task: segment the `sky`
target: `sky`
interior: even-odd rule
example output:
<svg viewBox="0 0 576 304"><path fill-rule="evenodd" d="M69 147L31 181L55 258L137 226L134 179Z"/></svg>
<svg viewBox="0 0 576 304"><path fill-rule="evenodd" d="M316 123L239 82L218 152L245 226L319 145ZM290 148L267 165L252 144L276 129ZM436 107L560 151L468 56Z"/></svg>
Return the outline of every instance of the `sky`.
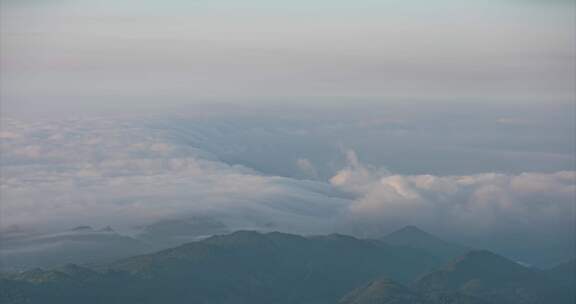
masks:
<svg viewBox="0 0 576 304"><path fill-rule="evenodd" d="M570 101L574 92L574 26L574 1L504 0L474 1L407 1L391 0L327 1L323 0L301 1L166 1L4 0L2 4L2 42L3 90L5 111L27 111L31 105L49 104L57 109L72 107L85 108L155 106L162 97L164 104L224 101L245 102L328 97L369 98L384 100L398 98L421 99L450 99L470 102L531 100Z"/></svg>
<svg viewBox="0 0 576 304"><path fill-rule="evenodd" d="M375 237L410 224L464 243L484 246L533 263L559 262L574 254L574 206L576 186L574 1L502 0L470 1L377 1L367 0L345 1L217 1L5 0L1 2L0 52L1 228L15 227L55 232L80 225L111 226L125 233L155 221L199 215L213 216L235 229L273 229L304 234L342 232L364 237Z"/></svg>

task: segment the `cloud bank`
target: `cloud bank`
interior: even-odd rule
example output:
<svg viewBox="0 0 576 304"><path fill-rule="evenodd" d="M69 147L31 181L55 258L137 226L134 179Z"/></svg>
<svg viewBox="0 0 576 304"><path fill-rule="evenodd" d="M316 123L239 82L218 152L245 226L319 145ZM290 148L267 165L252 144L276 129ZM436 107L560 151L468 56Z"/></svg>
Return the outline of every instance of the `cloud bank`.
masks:
<svg viewBox="0 0 576 304"><path fill-rule="evenodd" d="M4 132L2 165L3 225L35 225L42 226L90 224L95 225L105 222L125 228L159 219L201 213L218 215L233 222L237 229L270 221L286 229L318 231L318 225L329 226L321 220L329 221L338 207L344 204L344 199L330 197L331 186L324 183L273 176L265 176L251 169L218 161L216 156L171 139L165 131L106 120L92 120L28 125L13 121L8 122Z"/></svg>
<svg viewBox="0 0 576 304"><path fill-rule="evenodd" d="M348 207L349 215L366 226L374 228L390 228L408 223L420 225L445 232L455 229L465 229L468 234L483 235L513 230L526 232L536 230L541 232L544 228L565 230L573 224L574 204L576 189L576 171L565 171L550 173L524 173L516 175L497 173L488 173L460 176L412 175L399 175L380 170L369 169L360 163L352 150L348 152L349 163L348 167L339 171L329 182L337 188L354 195L354 200Z"/></svg>
<svg viewBox="0 0 576 304"><path fill-rule="evenodd" d="M82 119L53 122L26 123L7 119L2 132L2 228L17 225L42 229L60 229L83 225L111 225L122 232L160 220L197 215L205 215L217 218L233 229L268 229L308 234L336 232L350 233L365 237L376 237L404 225L417 225L434 232L459 238L476 238L488 240L497 236L511 239L518 244L537 246L538 242L568 247L574 234L570 229L574 224L574 204L576 189L576 171L564 171L545 173L532 172L516 174L486 173L467 175L406 175L393 173L388 170L363 164L352 150L346 151L346 164L334 172L328 181L320 178L313 162L305 158L298 159L295 164L302 172L302 178L264 174L255 168L224 162L218 154L222 147L208 151L202 147L212 139L200 128L192 129L185 138L172 127L162 127L145 120Z"/></svg>

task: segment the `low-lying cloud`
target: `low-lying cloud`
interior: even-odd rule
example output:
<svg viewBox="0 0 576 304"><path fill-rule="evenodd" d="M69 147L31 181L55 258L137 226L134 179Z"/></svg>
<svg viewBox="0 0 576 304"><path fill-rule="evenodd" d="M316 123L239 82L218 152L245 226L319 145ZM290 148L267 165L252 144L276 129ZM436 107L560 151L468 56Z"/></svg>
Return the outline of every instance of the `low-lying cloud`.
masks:
<svg viewBox="0 0 576 304"><path fill-rule="evenodd" d="M353 150L345 151L347 163L326 181L319 177L315 164L307 158L299 158L295 164L302 172L302 178L262 174L257 168L227 163L220 159L217 150L208 152L193 138L183 138L172 128L153 128L145 121L117 121L106 119L29 123L7 120L2 136L2 227L16 225L41 229L60 229L83 225L112 225L120 231L159 220L197 215L214 216L233 229L269 229L308 234L316 233L343 232L366 237L376 237L404 225L418 225L428 230L462 239L470 238L489 239L498 236L514 238L514 242L538 247L539 242L553 240L554 246L568 247L573 234L575 193L576 189L576 171L513 174L499 173L485 173L455 176L394 174L388 170L363 164ZM210 141L199 128L195 134L205 143Z"/></svg>
<svg viewBox="0 0 576 304"><path fill-rule="evenodd" d="M516 175L497 173L486 173L462 176L408 175L396 175L383 170L377 171L367 168L359 162L353 151L349 151L349 166L339 171L330 181L335 187L352 194L356 197L348 208L350 217L368 227L380 228L386 231L392 227L407 224L413 224L429 227L434 230L448 233L452 230L478 235L484 235L505 230L529 231L533 230L558 229L566 230L573 221L574 203L576 188L576 172L566 171L551 173L524 173Z"/></svg>
<svg viewBox="0 0 576 304"><path fill-rule="evenodd" d="M325 183L274 176L265 176L252 169L238 165L227 165L212 154L170 139L169 134L133 124L94 120L90 121L26 125L16 122L9 123L7 129L12 135L3 141L3 155L2 159L3 225L18 225L48 227L85 224L96 225L104 223L126 228L160 219L195 214L210 214L222 217L238 228L252 228L259 223L270 222L282 229L319 232L329 226L325 221L331 221L337 208L345 204L343 199L330 197L331 186Z"/></svg>

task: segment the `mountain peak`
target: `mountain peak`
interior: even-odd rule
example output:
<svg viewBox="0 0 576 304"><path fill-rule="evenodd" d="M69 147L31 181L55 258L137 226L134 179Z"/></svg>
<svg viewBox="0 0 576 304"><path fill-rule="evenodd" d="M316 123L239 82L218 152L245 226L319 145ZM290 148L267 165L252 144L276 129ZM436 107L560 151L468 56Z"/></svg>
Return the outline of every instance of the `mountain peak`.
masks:
<svg viewBox="0 0 576 304"><path fill-rule="evenodd" d="M402 228L393 232L381 239L394 245L414 245L415 243L428 242L440 242L444 243L444 241L431 234L426 232L419 228L415 226L410 225Z"/></svg>
<svg viewBox="0 0 576 304"><path fill-rule="evenodd" d="M393 234L400 233L405 234L409 234L420 235L431 236L431 235L418 227L413 225L408 225L394 232L391 233Z"/></svg>
<svg viewBox="0 0 576 304"><path fill-rule="evenodd" d="M455 263L466 261L481 262L479 261L485 262L504 263L509 264L520 265L520 264L496 254L490 251L486 250L471 250L459 258L455 259Z"/></svg>
<svg viewBox="0 0 576 304"><path fill-rule="evenodd" d="M447 242L415 226L410 225L391 233L380 240L390 245L410 247L424 250L437 257L446 261L459 256L468 251L466 247L460 245Z"/></svg>
<svg viewBox="0 0 576 304"><path fill-rule="evenodd" d="M542 273L525 267L511 260L489 251L483 250L473 250L456 259L440 270L427 274L418 281L417 285L420 292L434 293L440 290L448 290L479 298L491 299L490 303L570 303L567 299L570 295L562 290L562 285L558 285L550 280Z"/></svg>
<svg viewBox="0 0 576 304"><path fill-rule="evenodd" d="M445 270L460 273L473 274L482 277L484 276L488 277L499 274L502 276L509 275L521 275L530 271L529 269L515 262L490 251L484 250L472 250L460 257L455 259L445 267Z"/></svg>
<svg viewBox="0 0 576 304"><path fill-rule="evenodd" d="M231 234L217 235L212 236L206 239L206 242L214 244L245 244L243 245L258 243L268 242L269 240L267 236L261 232L249 230L240 230L232 233Z"/></svg>

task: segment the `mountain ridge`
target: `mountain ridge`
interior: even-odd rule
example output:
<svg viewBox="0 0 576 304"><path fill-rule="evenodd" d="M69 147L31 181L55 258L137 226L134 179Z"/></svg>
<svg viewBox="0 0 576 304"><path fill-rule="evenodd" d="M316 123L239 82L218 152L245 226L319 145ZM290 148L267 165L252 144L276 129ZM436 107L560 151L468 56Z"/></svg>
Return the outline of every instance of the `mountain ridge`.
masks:
<svg viewBox="0 0 576 304"><path fill-rule="evenodd" d="M411 247L427 251L432 254L445 261L450 260L463 254L472 249L455 243L448 242L417 227L412 225L408 225L398 230L392 232L378 239L390 245Z"/></svg>
<svg viewBox="0 0 576 304"><path fill-rule="evenodd" d="M446 263L423 249L393 245L377 240L366 240L340 234L305 236L279 232L236 231L228 234L216 235L168 249L118 260L97 269L76 265L69 265L49 270L38 269L16 274L1 275L0 301L11 304L34 303L138 304L155 303L179 304L184 302L194 304L212 303L217 304L331 304L339 302L346 304L546 304L542 299L563 291L553 287L554 281L547 278L545 272L527 268L515 262L485 250L473 250ZM571 296L566 295L555 303L562 304ZM519 297L513 290L522 290Z"/></svg>

